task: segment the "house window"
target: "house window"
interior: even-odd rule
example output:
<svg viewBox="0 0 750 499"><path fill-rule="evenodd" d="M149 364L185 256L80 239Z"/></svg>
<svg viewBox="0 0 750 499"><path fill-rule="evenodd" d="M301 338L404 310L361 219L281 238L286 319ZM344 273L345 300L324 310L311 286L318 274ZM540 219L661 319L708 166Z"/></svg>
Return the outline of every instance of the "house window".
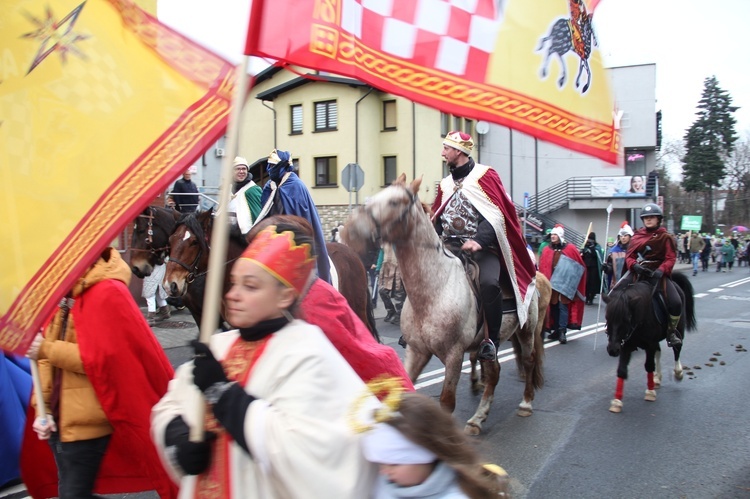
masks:
<svg viewBox="0 0 750 499"><path fill-rule="evenodd" d="M298 174L299 176L299 160L298 158L294 158L293 160L292 158L292 165L294 172Z"/></svg>
<svg viewBox="0 0 750 499"><path fill-rule="evenodd" d="M395 99L390 101L383 101L383 130L397 130L396 109L396 103Z"/></svg>
<svg viewBox="0 0 750 499"><path fill-rule="evenodd" d="M315 159L316 170L315 185L318 186L335 186L337 183L337 157L319 157Z"/></svg>
<svg viewBox="0 0 750 499"><path fill-rule="evenodd" d="M337 129L337 106L336 101L327 101L315 103L315 132L326 131L332 131Z"/></svg>
<svg viewBox="0 0 750 499"><path fill-rule="evenodd" d="M302 105L290 105L291 119L291 128L290 132L292 135L297 134L303 134L303 120Z"/></svg>
<svg viewBox="0 0 750 499"><path fill-rule="evenodd" d="M446 113L441 113L441 136L444 137L451 131L450 128L450 115Z"/></svg>
<svg viewBox="0 0 750 499"><path fill-rule="evenodd" d="M397 165L396 156L383 156L384 185L389 185L396 180L397 176Z"/></svg>
<svg viewBox="0 0 750 499"><path fill-rule="evenodd" d="M474 124L473 120L469 119L465 119L464 122L464 127L463 129L466 134L472 135L473 131L473 126Z"/></svg>
<svg viewBox="0 0 750 499"><path fill-rule="evenodd" d="M457 116L453 116L453 126L451 131L458 131L462 130L462 118Z"/></svg>

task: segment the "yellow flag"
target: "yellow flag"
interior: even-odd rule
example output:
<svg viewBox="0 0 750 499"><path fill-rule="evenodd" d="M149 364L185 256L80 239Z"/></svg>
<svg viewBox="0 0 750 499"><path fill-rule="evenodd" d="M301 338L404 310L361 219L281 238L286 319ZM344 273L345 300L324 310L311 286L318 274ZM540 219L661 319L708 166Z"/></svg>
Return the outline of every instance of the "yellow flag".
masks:
<svg viewBox="0 0 750 499"><path fill-rule="evenodd" d="M0 25L0 215L3 245L0 254L0 348L23 353L28 343L73 283L134 217L223 134L227 124L234 75L233 65L166 27L128 0L4 0Z"/></svg>

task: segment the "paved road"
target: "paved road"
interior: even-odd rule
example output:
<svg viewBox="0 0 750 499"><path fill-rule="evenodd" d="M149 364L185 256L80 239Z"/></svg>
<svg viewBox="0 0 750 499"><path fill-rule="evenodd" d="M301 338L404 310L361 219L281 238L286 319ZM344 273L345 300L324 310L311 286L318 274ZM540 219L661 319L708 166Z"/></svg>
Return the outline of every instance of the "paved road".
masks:
<svg viewBox="0 0 750 499"><path fill-rule="evenodd" d="M750 498L750 434L747 415L750 411L747 389L750 378L750 271L746 266L729 273L701 273L693 279L697 306L698 330L687 336L681 359L688 372L681 383L671 377L671 352L665 351L663 362L664 382L655 403L644 402L645 376L641 352L633 357L621 415L607 412L614 391L617 360L606 355L606 335L597 332L597 305L586 307L583 330L569 334L569 344L546 343L545 387L537 393L532 417L522 418L514 414L524 390L509 352L501 346L502 374L491 413L481 436L475 439L488 460L503 465L511 476L515 498L714 498ZM186 361L190 353L185 344L198 333L188 313L178 312L167 322L153 329L174 365ZM433 359L416 384L421 392L437 398L442 380L442 364ZM459 398L454 415L459 422L467 421L479 400L470 394L468 374L464 374L459 387ZM404 350L396 344L400 331L398 327L382 322L385 312L381 306L375 314L383 342L392 346L403 359ZM156 495L145 494L111 497L152 498ZM22 492L10 497L24 497Z"/></svg>

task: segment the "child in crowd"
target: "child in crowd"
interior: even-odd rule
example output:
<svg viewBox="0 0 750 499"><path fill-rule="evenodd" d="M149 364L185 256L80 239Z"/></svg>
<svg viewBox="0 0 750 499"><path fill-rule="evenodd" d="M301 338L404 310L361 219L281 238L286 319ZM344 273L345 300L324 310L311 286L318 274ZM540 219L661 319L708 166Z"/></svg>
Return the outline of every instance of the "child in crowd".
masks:
<svg viewBox="0 0 750 499"><path fill-rule="evenodd" d="M380 471L372 497L376 499L405 498L473 498L508 497L508 477L503 469L495 465L483 465L477 452L466 436L456 425L451 415L445 412L429 397L413 392L403 393L394 397L392 392L385 397L383 406L375 414L376 423L369 427L358 429L365 432L362 439L363 452L367 460L379 465ZM394 384L393 390L401 390L400 385Z"/></svg>

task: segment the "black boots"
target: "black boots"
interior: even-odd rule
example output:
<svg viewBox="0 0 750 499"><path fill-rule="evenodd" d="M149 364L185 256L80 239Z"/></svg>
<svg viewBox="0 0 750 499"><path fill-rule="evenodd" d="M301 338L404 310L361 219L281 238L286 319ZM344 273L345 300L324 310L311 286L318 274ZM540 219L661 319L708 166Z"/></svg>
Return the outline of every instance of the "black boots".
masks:
<svg viewBox="0 0 750 499"><path fill-rule="evenodd" d="M680 320L680 316L674 316L670 315L669 318L667 337L668 346L673 348L682 345L682 340L677 333L677 326Z"/></svg>
<svg viewBox="0 0 750 499"><path fill-rule="evenodd" d="M558 332L558 337L560 344L566 344L567 342L566 332L566 328L559 328L557 332Z"/></svg>

